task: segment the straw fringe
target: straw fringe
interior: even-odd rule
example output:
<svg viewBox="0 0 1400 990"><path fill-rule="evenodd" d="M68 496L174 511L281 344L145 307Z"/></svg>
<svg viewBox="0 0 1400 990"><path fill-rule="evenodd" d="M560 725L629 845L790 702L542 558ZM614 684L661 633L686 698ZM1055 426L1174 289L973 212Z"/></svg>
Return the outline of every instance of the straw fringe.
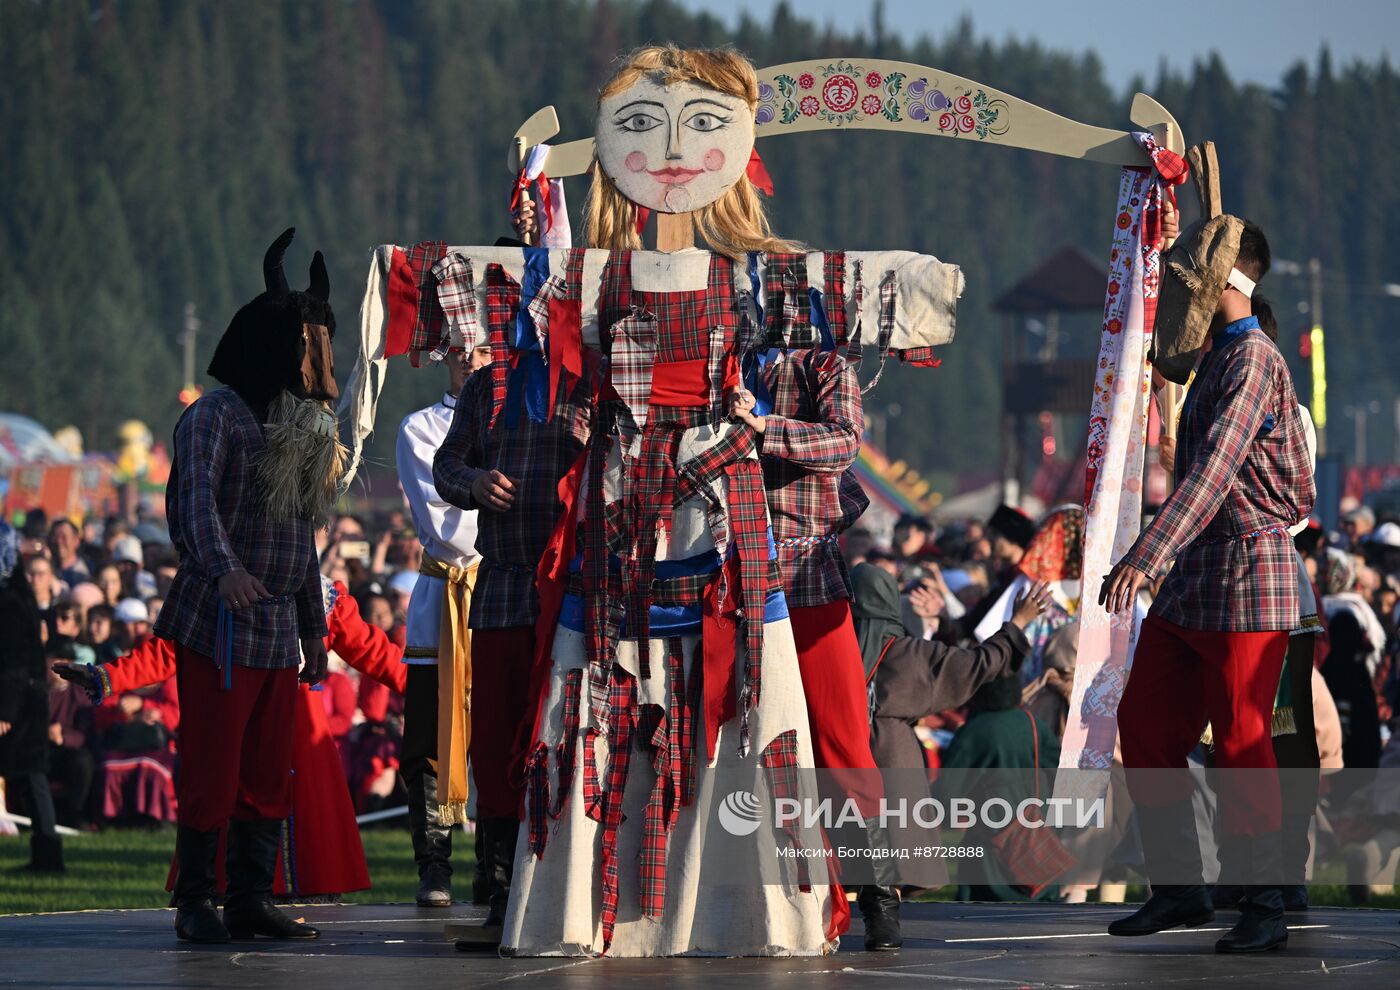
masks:
<svg viewBox="0 0 1400 990"><path fill-rule="evenodd" d="M264 490L268 515L274 519L307 518L319 526L328 521L338 498L338 485L348 463L349 451L339 438L337 422L329 404L312 400L299 400L284 390L272 404L265 430L266 453L259 467L259 479Z"/></svg>

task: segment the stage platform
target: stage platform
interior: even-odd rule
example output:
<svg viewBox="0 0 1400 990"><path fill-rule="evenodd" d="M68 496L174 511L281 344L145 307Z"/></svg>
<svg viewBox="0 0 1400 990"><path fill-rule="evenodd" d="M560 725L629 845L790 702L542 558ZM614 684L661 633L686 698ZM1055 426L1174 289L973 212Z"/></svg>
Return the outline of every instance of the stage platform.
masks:
<svg viewBox="0 0 1400 990"><path fill-rule="evenodd" d="M841 953L820 959L513 960L458 952L442 939L444 921L479 921L483 910L464 905L448 911L429 911L407 906L308 906L294 911L324 929L320 941L295 944L266 941L202 947L176 941L167 910L103 911L0 917L0 986L72 989L115 987L375 990L392 987L646 988L794 987L809 990L885 987L1140 987L1178 985L1285 988L1318 985L1400 987L1400 912L1326 909L1290 917L1290 948L1255 957L1217 957L1210 948L1233 914L1223 914L1211 927L1138 939L1114 939L1103 934L1106 922L1122 913L1119 907L918 903L904 906L905 949L898 953L864 953L860 949L859 918Z"/></svg>

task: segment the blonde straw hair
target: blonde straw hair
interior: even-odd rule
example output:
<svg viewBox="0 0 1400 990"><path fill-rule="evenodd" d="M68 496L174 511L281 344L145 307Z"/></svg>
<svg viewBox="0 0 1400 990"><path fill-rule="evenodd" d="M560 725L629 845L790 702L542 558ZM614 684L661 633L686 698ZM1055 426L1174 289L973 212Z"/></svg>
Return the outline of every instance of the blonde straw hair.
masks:
<svg viewBox="0 0 1400 990"><path fill-rule="evenodd" d="M663 85L693 81L725 94L743 99L753 113L758 106L758 80L751 62L732 49L683 49L673 45L640 47L623 58L620 67L600 90L599 102L627 89L644 75ZM798 245L774 236L758 193L746 173L716 201L690 213L696 233L713 251L740 260L750 251L793 251ZM612 250L635 250L643 248L637 226L639 206L627 199L594 160L592 184L584 208L584 238L590 247Z"/></svg>

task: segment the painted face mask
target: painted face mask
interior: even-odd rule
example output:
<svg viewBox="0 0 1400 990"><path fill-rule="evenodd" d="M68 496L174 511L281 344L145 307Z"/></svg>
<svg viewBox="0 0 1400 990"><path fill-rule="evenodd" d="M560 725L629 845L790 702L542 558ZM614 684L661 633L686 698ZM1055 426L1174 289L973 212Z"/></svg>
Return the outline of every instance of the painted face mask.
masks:
<svg viewBox="0 0 1400 990"><path fill-rule="evenodd" d="M753 148L754 124L752 111L742 99L690 82L663 85L644 77L628 89L601 101L595 130L598 165L630 201L661 213L691 212L716 201L743 176Z"/></svg>

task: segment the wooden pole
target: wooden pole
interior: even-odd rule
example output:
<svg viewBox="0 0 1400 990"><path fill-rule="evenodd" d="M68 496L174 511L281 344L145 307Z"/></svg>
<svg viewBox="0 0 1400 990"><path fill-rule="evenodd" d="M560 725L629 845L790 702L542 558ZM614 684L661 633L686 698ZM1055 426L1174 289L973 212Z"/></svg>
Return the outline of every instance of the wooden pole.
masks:
<svg viewBox="0 0 1400 990"><path fill-rule="evenodd" d="M676 251L695 247L694 225L691 212L671 214L662 213L657 215L657 250L664 252Z"/></svg>

